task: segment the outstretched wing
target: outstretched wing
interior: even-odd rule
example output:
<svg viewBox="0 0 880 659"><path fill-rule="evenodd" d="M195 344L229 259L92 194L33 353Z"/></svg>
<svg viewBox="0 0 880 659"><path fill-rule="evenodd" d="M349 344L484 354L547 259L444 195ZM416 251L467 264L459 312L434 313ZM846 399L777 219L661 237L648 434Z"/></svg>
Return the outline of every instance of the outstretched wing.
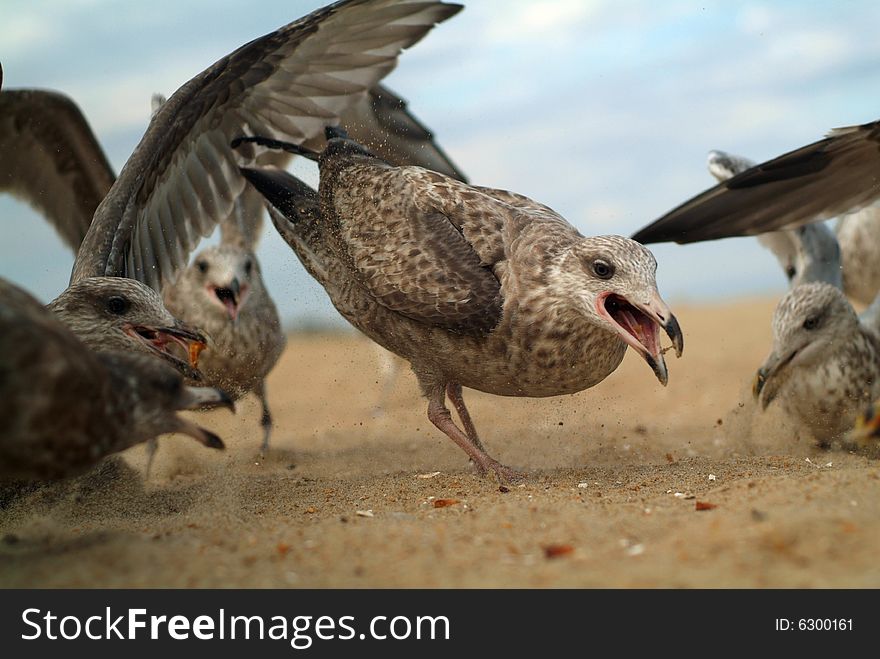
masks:
<svg viewBox="0 0 880 659"><path fill-rule="evenodd" d="M74 265L72 281L95 275L129 276L159 289L163 281L172 281L199 240L233 212L234 205L245 186L229 141L241 135L264 135L299 143L322 134L326 125L338 123L341 112L360 99L395 66L400 51L421 39L435 24L457 13L461 6L422 0L345 0L322 9L247 44L223 58L180 88L157 112L143 138L99 208ZM244 159L254 155L247 148L238 150Z"/></svg>
<svg viewBox="0 0 880 659"><path fill-rule="evenodd" d="M0 192L8 192L25 201L47 218L63 240L73 251L77 251L90 226L94 212L109 191L115 179L111 166L79 107L69 97L56 92L28 89L0 91Z"/></svg>
<svg viewBox="0 0 880 659"><path fill-rule="evenodd" d="M746 170L691 199L633 235L633 239L643 243L672 241L686 243L744 235L754 235L830 218L866 205L880 197L880 121L858 126L835 129L826 138Z"/></svg>

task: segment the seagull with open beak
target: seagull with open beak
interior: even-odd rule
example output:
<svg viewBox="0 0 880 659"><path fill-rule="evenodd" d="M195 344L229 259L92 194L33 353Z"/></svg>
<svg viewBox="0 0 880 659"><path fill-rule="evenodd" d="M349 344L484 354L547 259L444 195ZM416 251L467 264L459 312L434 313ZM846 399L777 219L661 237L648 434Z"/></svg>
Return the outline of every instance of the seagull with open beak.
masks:
<svg viewBox="0 0 880 659"><path fill-rule="evenodd" d="M200 367L205 383L221 388L237 400L250 391L258 396L262 405L261 425L263 430L262 455L268 450L272 421L265 392L265 378L277 361L286 343L277 310L264 285L258 262L253 252L239 244L228 243L206 249L200 252L174 285L164 289L165 304L171 312L206 332L210 338L210 348L201 359Z"/></svg>
<svg viewBox="0 0 880 659"><path fill-rule="evenodd" d="M481 473L493 472L504 481L519 475L486 453L462 396L464 386L497 395L542 397L575 393L600 383L618 367L629 345L645 359L662 385L669 380L659 334L665 330L679 356L684 342L679 324L659 295L655 278L657 262L641 244L622 236L584 236L550 207L514 192L470 185L419 167L393 167L331 125L326 148L319 155L297 145L257 136L237 138L232 147L251 142L309 157L319 162L320 180L318 192L282 170L242 169L243 174L267 200L273 223L307 269L322 284L336 308L353 325L382 346L409 361L427 400L427 418L465 452ZM462 424L458 427L445 403L449 398Z"/></svg>

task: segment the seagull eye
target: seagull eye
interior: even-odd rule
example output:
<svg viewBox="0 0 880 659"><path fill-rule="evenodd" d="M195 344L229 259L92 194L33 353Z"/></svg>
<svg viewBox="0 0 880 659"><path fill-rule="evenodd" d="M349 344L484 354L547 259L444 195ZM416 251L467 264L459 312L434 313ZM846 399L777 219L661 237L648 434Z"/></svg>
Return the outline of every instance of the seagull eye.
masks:
<svg viewBox="0 0 880 659"><path fill-rule="evenodd" d="M244 268L247 275L250 276L252 272L253 267L253 263L250 259L246 261Z"/></svg>
<svg viewBox="0 0 880 659"><path fill-rule="evenodd" d="M595 275L601 279L610 279L614 274L614 266L602 260L595 260L592 265L592 269Z"/></svg>
<svg viewBox="0 0 880 659"><path fill-rule="evenodd" d="M206 273L208 269L208 264L205 260L200 260L196 262L196 265L198 269L201 273Z"/></svg>
<svg viewBox="0 0 880 659"><path fill-rule="evenodd" d="M794 266L790 265L786 267L785 273L789 281L793 280L793 279L796 274L796 270Z"/></svg>
<svg viewBox="0 0 880 659"><path fill-rule="evenodd" d="M820 318L817 316L810 316L805 320L803 324L803 328L807 330L814 330L819 326L820 322Z"/></svg>
<svg viewBox="0 0 880 659"><path fill-rule="evenodd" d="M130 308L130 302L125 297L119 296L112 296L106 302L106 307L109 312L114 315L124 315Z"/></svg>

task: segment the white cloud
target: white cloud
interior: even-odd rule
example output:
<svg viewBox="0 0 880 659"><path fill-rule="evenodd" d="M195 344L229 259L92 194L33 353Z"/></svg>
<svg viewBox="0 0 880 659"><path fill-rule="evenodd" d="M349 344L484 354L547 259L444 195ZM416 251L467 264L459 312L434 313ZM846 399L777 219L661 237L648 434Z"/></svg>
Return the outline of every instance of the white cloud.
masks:
<svg viewBox="0 0 880 659"><path fill-rule="evenodd" d="M550 37L554 40L565 40L575 35L579 26L584 20L597 13L605 3L598 0L545 0L538 2L527 0L518 0L505 3L504 11L494 13L494 19L489 23L486 35L490 41L517 43L523 40L543 39Z"/></svg>

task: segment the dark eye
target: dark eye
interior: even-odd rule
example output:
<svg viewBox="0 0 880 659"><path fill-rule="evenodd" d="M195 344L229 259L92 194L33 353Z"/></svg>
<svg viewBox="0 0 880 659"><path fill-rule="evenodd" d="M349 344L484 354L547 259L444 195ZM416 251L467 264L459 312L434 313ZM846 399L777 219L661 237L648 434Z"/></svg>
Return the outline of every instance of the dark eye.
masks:
<svg viewBox="0 0 880 659"><path fill-rule="evenodd" d="M601 279L610 279L614 274L614 266L602 260L595 260L592 265L592 269L595 275Z"/></svg>
<svg viewBox="0 0 880 659"><path fill-rule="evenodd" d="M208 264L205 260L200 260L196 262L196 265L198 269L201 273L206 273L208 269Z"/></svg>
<svg viewBox="0 0 880 659"><path fill-rule="evenodd" d="M788 279L792 280L796 274L796 270L794 266L790 265L786 267L785 273Z"/></svg>
<svg viewBox="0 0 880 659"><path fill-rule="evenodd" d="M251 275L253 267L253 263L251 260L247 260L244 267L247 275Z"/></svg>
<svg viewBox="0 0 880 659"><path fill-rule="evenodd" d="M106 302L106 308L111 314L118 315L123 315L130 309L130 302L125 297L119 296L112 296Z"/></svg>
<svg viewBox="0 0 880 659"><path fill-rule="evenodd" d="M803 324L803 328L807 330L814 330L819 326L820 322L820 317L816 316L810 316L805 320Z"/></svg>

